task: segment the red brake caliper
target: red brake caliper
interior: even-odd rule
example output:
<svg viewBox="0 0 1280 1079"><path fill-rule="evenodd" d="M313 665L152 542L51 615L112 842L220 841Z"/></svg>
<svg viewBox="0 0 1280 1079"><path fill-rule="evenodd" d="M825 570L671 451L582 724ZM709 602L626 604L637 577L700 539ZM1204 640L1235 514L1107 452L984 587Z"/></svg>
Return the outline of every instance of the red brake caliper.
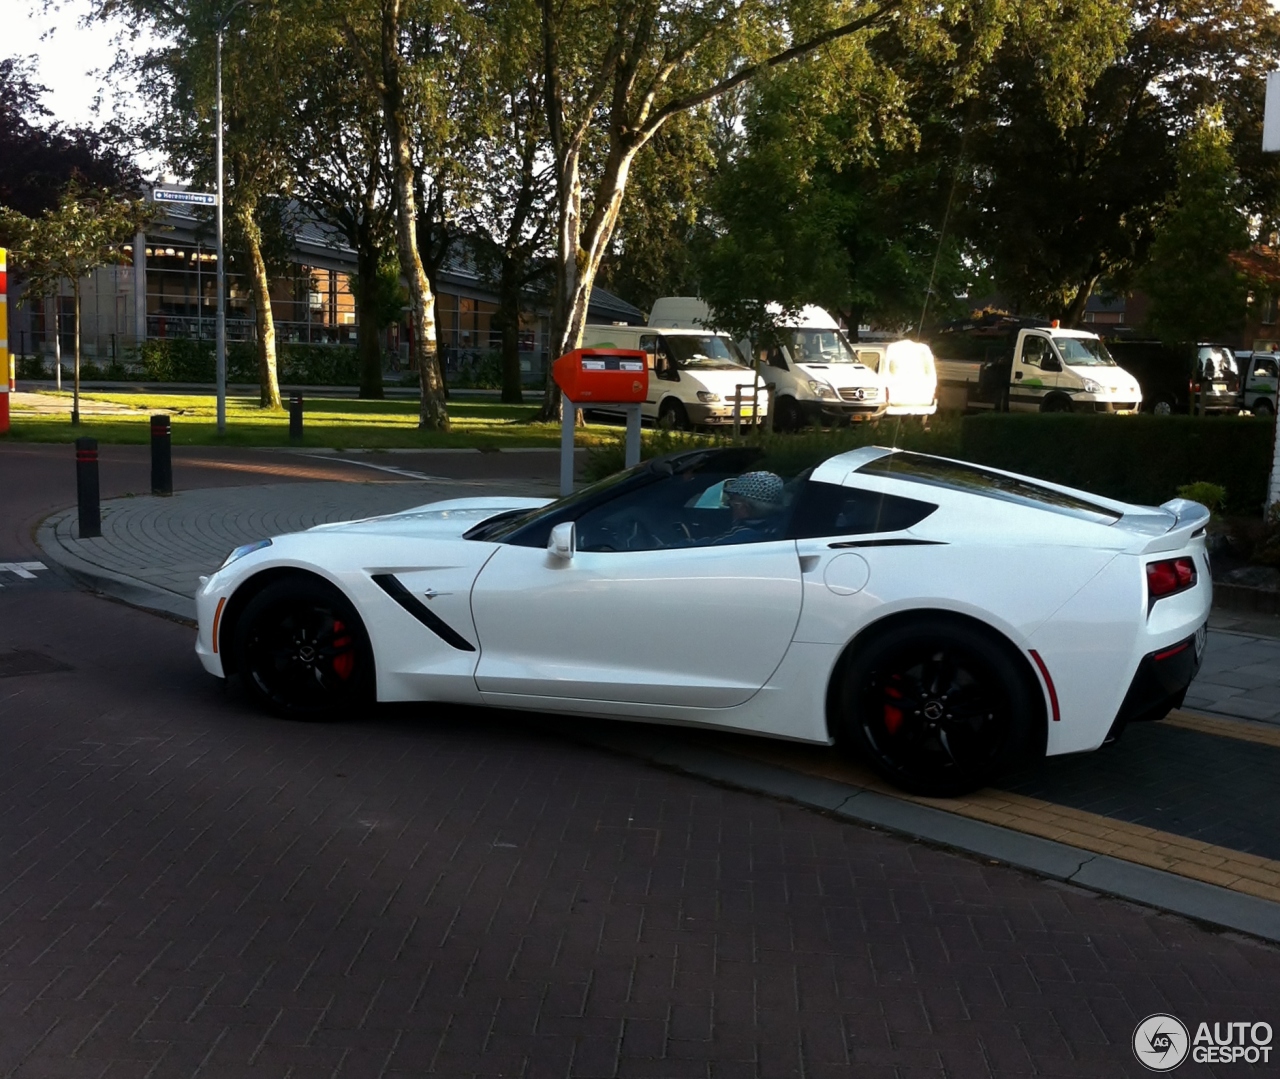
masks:
<svg viewBox="0 0 1280 1079"><path fill-rule="evenodd" d="M890 702L894 700L901 700L903 695L895 686L890 685L885 687L885 696L891 699L885 701L883 708L883 715L885 727L889 734L895 734L903 719L903 710L897 705Z"/></svg>
<svg viewBox="0 0 1280 1079"><path fill-rule="evenodd" d="M334 655L332 663L335 674L341 679L346 680L352 674L355 663L355 654L351 646L353 642L351 636L345 632L345 626L343 622L335 619L333 628L335 649L348 649Z"/></svg>

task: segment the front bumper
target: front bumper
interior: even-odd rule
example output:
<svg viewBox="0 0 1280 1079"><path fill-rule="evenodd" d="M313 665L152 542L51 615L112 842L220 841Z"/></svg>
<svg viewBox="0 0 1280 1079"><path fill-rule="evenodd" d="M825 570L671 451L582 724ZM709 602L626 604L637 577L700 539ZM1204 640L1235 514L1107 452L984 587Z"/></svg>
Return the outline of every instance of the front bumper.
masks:
<svg viewBox="0 0 1280 1079"><path fill-rule="evenodd" d="M1128 723L1161 719L1172 709L1181 706L1187 690L1200 668L1206 637L1206 625L1201 625L1192 635L1172 645L1147 654L1142 659L1112 726L1110 737L1115 737Z"/></svg>
<svg viewBox="0 0 1280 1079"><path fill-rule="evenodd" d="M732 425L734 421L734 405L714 404L690 404L686 406L691 424L699 426L715 426ZM752 405L742 405L739 414L739 423L743 425L751 425L764 421L767 409L761 408L758 412Z"/></svg>
<svg viewBox="0 0 1280 1079"><path fill-rule="evenodd" d="M1126 401L1093 401L1092 408L1095 413L1110 414L1137 414L1141 409L1141 400L1130 400Z"/></svg>
<svg viewBox="0 0 1280 1079"><path fill-rule="evenodd" d="M851 402L840 400L824 399L820 401L805 401L799 402L806 415L807 422L814 423L823 421L854 422L877 419L884 415L888 407L886 403L874 401L859 401Z"/></svg>

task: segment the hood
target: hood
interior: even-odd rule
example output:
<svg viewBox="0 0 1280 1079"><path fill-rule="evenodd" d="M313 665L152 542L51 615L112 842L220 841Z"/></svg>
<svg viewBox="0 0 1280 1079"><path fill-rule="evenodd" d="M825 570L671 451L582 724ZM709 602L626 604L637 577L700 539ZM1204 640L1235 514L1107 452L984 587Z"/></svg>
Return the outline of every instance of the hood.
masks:
<svg viewBox="0 0 1280 1079"><path fill-rule="evenodd" d="M508 496L487 496L447 500L426 504L393 514L353 521L322 524L307 530L313 532L433 537L447 538L460 536L478 523L504 511L534 509L548 504L552 499Z"/></svg>
<svg viewBox="0 0 1280 1079"><path fill-rule="evenodd" d="M736 365L715 368L691 367L680 367L680 376L682 381L686 379L724 397L732 397L735 393L735 387L741 385L746 388L743 392L748 392L755 379L755 374L752 368Z"/></svg>

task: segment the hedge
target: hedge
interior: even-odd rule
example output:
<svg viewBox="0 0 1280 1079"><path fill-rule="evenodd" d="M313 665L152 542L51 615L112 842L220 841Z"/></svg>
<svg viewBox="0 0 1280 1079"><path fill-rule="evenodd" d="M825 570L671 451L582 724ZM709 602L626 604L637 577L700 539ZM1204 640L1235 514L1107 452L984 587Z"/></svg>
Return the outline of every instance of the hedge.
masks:
<svg viewBox="0 0 1280 1079"><path fill-rule="evenodd" d="M1266 499L1275 426L1271 420L1236 417L1124 417L1065 414L1004 414L957 417L940 413L925 426L915 420L893 420L832 430L810 430L793 435L751 434L744 439L766 450L760 464L788 475L835 454L864 445L888 445L967 460L1026 474L1126 501L1156 505L1177 496L1178 488L1193 483L1215 483L1226 490L1225 511L1258 516ZM643 457L699 446L729 444L729 435L644 431ZM589 449L585 472L588 479L598 479L624 466L621 431L618 440Z"/></svg>
<svg viewBox="0 0 1280 1079"><path fill-rule="evenodd" d="M960 458L1018 472L1130 502L1156 505L1175 497L1179 486L1199 482L1218 484L1226 490L1225 510L1239 514L1259 515L1267 497L1275 424L1269 419L1240 417L1140 416L1124 417L1064 414L1002 414L965 417L961 431Z"/></svg>

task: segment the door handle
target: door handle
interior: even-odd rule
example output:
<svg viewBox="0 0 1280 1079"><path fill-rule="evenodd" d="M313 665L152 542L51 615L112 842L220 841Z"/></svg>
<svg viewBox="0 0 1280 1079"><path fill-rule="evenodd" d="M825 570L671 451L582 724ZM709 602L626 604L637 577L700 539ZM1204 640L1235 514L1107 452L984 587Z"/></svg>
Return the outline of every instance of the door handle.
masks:
<svg viewBox="0 0 1280 1079"><path fill-rule="evenodd" d="M1015 380L1021 380L1023 377L1023 373L1020 371L1016 371L1014 375Z"/></svg>

